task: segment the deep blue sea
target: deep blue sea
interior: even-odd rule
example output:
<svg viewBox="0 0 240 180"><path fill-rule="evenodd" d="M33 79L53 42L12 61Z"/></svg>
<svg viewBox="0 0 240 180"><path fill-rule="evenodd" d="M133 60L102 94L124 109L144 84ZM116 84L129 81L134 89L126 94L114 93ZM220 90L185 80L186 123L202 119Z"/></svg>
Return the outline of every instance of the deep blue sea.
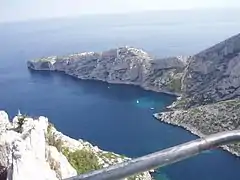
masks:
<svg viewBox="0 0 240 180"><path fill-rule="evenodd" d="M129 26L108 23L96 26L94 21L82 23L76 20L63 22L59 20L55 22L48 21L5 24L0 25L0 109L6 110L12 118L19 109L24 113L34 116L44 115L48 117L60 131L74 138L80 138L88 141L105 150L112 151L132 157L137 157L191 140L196 139L197 137L180 128L162 123L153 118L152 114L162 110L176 98L165 94L145 91L138 87L123 85L115 85L94 81L81 81L60 73L40 72L30 72L26 66L26 60L43 56L68 54L73 52L92 51L99 51L123 45L130 45L143 48L155 56L186 55L191 55L232 35L238 33L240 23L227 21L202 23L194 22L190 23L172 23L168 24L158 23ZM222 150L217 150L208 152L187 160L163 168L155 175L156 179L175 180L238 180L240 176L240 159Z"/></svg>

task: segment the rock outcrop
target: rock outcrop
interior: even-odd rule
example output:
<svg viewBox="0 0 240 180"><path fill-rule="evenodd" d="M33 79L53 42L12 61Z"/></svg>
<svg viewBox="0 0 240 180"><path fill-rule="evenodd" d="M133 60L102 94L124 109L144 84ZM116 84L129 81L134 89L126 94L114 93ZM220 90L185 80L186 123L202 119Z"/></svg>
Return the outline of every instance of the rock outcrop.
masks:
<svg viewBox="0 0 240 180"><path fill-rule="evenodd" d="M8 180L33 180L31 179L40 180L55 180L69 178L78 174L87 172L119 163L131 159L114 153L101 150L96 146L94 146L89 143L82 140L75 140L67 136L56 130L51 123L49 123L47 118L42 116L36 119L20 115L14 117L12 124L9 120L6 112L0 110L0 122L1 126L0 137L0 174L1 180L7 179ZM147 172L145 172L130 178L132 179L145 180L150 180L152 176Z"/></svg>
<svg viewBox="0 0 240 180"><path fill-rule="evenodd" d="M197 105L212 103L224 100L232 99L236 97L240 96L240 46L240 34L239 34L224 41L212 47L193 56L185 71L185 74L183 80L183 91L184 97L189 99L190 106Z"/></svg>
<svg viewBox="0 0 240 180"><path fill-rule="evenodd" d="M235 99L233 100L229 100L207 105L204 105L187 109L178 109L173 111L158 113L154 115L156 118L161 120L161 121L183 127L191 132L196 135L202 137L215 133L229 130L233 130L240 129L240 99ZM240 156L240 144L236 143L228 146L223 146L225 150L227 150L235 155Z"/></svg>
<svg viewBox="0 0 240 180"><path fill-rule="evenodd" d="M239 98L240 94L240 35L236 35L218 44L191 57L191 58L184 72L182 80L182 96L177 99L169 108L169 112L166 112L155 114L156 118L165 122L184 127L186 129L199 136L203 136L222 131L240 129L240 113L239 115L240 102ZM238 143L234 145L224 146L225 149L236 155L240 156L240 147Z"/></svg>
<svg viewBox="0 0 240 180"><path fill-rule="evenodd" d="M36 70L40 70L61 71L81 79L89 79L105 81L110 83L131 84L140 86L146 89L173 94L180 94L182 73L189 58L187 57L176 57L161 59L155 59L145 52L143 50L130 47L120 47L122 48L113 49L99 53L92 52L73 54L62 57L55 56L37 59L28 61L27 64L30 69Z"/></svg>
<svg viewBox="0 0 240 180"><path fill-rule="evenodd" d="M93 79L105 81L112 83L118 83L138 85L145 89L172 94L181 95L169 108L169 112L159 113L154 116L163 121L183 127L200 136L204 136L216 132L227 130L239 129L240 117L238 113L239 109L240 83L240 33L218 44L191 57L177 57L161 59L154 59L144 51L133 48L125 47L107 51L102 53L84 53L66 56L67 57L49 57L28 61L28 67L35 70L51 70L62 71L67 74L75 76L81 79ZM231 145L224 148L237 155L240 155L240 147L237 145Z"/></svg>

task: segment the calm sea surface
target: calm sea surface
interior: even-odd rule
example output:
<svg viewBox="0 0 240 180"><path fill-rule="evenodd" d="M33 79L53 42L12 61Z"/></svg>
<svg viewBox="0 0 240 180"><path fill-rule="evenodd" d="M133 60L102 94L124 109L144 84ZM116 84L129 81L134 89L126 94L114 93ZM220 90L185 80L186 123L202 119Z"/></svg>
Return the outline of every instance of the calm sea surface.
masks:
<svg viewBox="0 0 240 180"><path fill-rule="evenodd" d="M23 112L33 116L43 115L48 117L60 131L72 137L87 140L103 149L126 155L132 157L136 157L198 138L185 130L162 123L153 118L152 114L161 111L176 98L164 94L145 91L138 87L123 85L115 85L94 81L81 81L60 73L38 72L30 72L26 67L26 60L43 56L68 54L73 52L92 51L99 51L123 45L130 45L143 48L155 56L186 55L194 54L200 50L236 33L239 28L239 23L229 22L202 24L156 24L136 26L113 26L109 24L94 28L94 21L91 26L81 26L79 22L75 27L73 23L62 26L57 23L42 22L36 23L20 23L0 25L0 109L6 110L12 118L19 109ZM240 176L240 160L226 152L219 150L203 153L198 156L167 167L162 168L160 172L154 175L158 179L181 180L238 180Z"/></svg>

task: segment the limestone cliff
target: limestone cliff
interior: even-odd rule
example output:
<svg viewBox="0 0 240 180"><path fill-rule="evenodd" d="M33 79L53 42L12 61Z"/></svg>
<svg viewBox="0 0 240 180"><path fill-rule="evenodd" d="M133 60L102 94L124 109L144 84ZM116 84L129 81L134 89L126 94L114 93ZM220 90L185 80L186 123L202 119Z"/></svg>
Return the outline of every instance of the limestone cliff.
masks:
<svg viewBox="0 0 240 180"><path fill-rule="evenodd" d="M155 114L155 117L165 122L184 127L195 134L202 136L226 130L240 129L239 122L240 124L240 102L239 98L240 94L240 35L236 35L218 44L195 55L191 58L184 72L182 80L182 96L170 106L169 112L166 112ZM223 147L227 150L239 156L240 156L240 148L239 144L236 144Z"/></svg>
<svg viewBox="0 0 240 180"><path fill-rule="evenodd" d="M204 136L211 133L227 130L239 129L240 117L238 113L239 109L240 83L240 33L191 57L176 57L161 59L154 59L144 51L133 48L124 47L100 53L84 53L66 56L67 57L49 57L28 61L28 67L37 70L55 70L64 72L82 79L93 79L105 81L112 83L121 83L138 85L146 89L178 95L181 96L169 108L169 112L160 113L155 115L156 118L166 122L181 126L200 136ZM226 149L235 154L240 155L240 148L237 144L230 146L225 146Z"/></svg>
<svg viewBox="0 0 240 180"><path fill-rule="evenodd" d="M189 57L174 57L162 59L155 59L145 52L143 50L130 47L120 47L120 48L108 50L100 53L92 52L73 54L61 57L55 56L37 59L28 61L27 64L30 69L39 70L43 70L62 71L69 75L71 75L81 79L91 79L105 81L111 83L131 84L140 86L146 89L180 95L182 73Z"/></svg>
<svg viewBox="0 0 240 180"><path fill-rule="evenodd" d="M7 113L0 111L0 174L1 180L46 180L54 180L63 179L74 176L78 174L87 172L109 166L118 163L129 160L129 158L110 152L104 151L95 146L94 146L89 143L82 140L76 140L69 137L56 130L52 124L48 122L47 118L42 116L36 119L20 115L14 117L12 122L9 121ZM131 179L146 180L150 180L152 176L147 172L145 172L130 178Z"/></svg>
<svg viewBox="0 0 240 180"><path fill-rule="evenodd" d="M240 34L228 39L220 43L193 56L185 71L186 72L183 79L183 91L184 97L189 99L190 106L199 105L217 102L219 101L231 99L240 96Z"/></svg>

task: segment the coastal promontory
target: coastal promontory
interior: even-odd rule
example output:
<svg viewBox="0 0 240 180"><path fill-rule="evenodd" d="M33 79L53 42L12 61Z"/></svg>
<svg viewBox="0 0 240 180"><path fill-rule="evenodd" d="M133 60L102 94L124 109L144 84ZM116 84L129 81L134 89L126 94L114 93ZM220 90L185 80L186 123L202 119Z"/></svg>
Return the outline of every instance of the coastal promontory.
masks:
<svg viewBox="0 0 240 180"><path fill-rule="evenodd" d="M145 89L172 94L179 95L181 87L181 80L183 75L183 71L185 67L189 57L183 57L183 56L158 59L153 57L141 49L130 47L119 47L121 48L112 49L98 53L96 52L87 52L71 54L66 56L55 56L45 57L28 61L27 64L30 69L37 70L41 70L60 71L72 76L82 79L100 80L111 83L127 84L138 85Z"/></svg>
<svg viewBox="0 0 240 180"><path fill-rule="evenodd" d="M88 79L105 81L111 83L116 83L137 85L147 90L166 93L179 96L175 102L164 112L160 112L154 115L159 120L182 127L201 137L221 131L239 129L240 121L239 110L240 112L240 35L238 34L198 53L187 57L183 56L163 58L157 58L150 55L143 50L131 47L124 47L113 49L99 53L93 52L78 53L60 57L59 56L45 57L33 60L27 62L28 67L33 70L41 70L60 71L80 79ZM240 148L238 144L225 146L225 149L237 155L240 155Z"/></svg>

